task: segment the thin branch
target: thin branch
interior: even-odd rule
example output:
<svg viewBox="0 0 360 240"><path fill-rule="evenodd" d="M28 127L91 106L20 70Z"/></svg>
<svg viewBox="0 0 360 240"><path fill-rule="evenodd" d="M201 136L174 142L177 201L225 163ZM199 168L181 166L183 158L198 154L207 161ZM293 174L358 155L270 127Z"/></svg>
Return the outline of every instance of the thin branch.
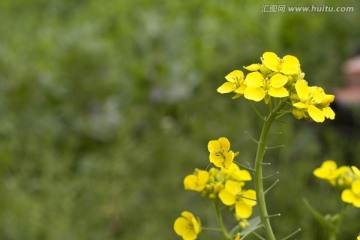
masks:
<svg viewBox="0 0 360 240"><path fill-rule="evenodd" d="M257 140L253 137L246 131L245 130L245 134L253 141L257 144L259 144L259 141Z"/></svg>
<svg viewBox="0 0 360 240"><path fill-rule="evenodd" d="M246 101L250 103L250 105L253 109L259 118L263 121L265 121L265 119L258 110L253 104L251 101Z"/></svg>
<svg viewBox="0 0 360 240"><path fill-rule="evenodd" d="M280 180L281 179L277 179L271 186L264 191L264 194L268 194L266 193L271 190Z"/></svg>
<svg viewBox="0 0 360 240"><path fill-rule="evenodd" d="M268 176L261 178L264 180L268 179L280 173L279 172L279 171L276 172Z"/></svg>
<svg viewBox="0 0 360 240"><path fill-rule="evenodd" d="M282 240L286 240L290 238L295 235L301 231L303 230L300 228L294 231L294 232L282 239Z"/></svg>

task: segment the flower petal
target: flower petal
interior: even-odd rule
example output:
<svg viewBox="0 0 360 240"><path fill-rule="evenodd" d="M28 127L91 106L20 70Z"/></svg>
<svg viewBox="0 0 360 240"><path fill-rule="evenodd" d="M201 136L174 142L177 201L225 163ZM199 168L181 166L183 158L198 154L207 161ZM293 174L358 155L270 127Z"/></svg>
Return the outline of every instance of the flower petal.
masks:
<svg viewBox="0 0 360 240"><path fill-rule="evenodd" d="M301 101L306 101L309 97L310 89L309 91L308 83L304 80L298 80L295 85L295 88L298 95Z"/></svg>
<svg viewBox="0 0 360 240"><path fill-rule="evenodd" d="M226 76L225 79L230 82L236 83L239 80L244 79L244 73L240 70L235 70L233 71Z"/></svg>
<svg viewBox="0 0 360 240"><path fill-rule="evenodd" d="M287 75L292 75L301 73L300 72L300 65L299 60L295 57L291 55L287 55L283 57L283 62L281 66L281 72Z"/></svg>
<svg viewBox="0 0 360 240"><path fill-rule="evenodd" d="M256 192L253 190L247 190L243 192L242 192L241 196L243 197L242 201L244 201L247 205L251 206L255 206L256 204Z"/></svg>
<svg viewBox="0 0 360 240"><path fill-rule="evenodd" d="M273 71L277 72L280 64L280 60L276 54L272 52L265 52L262 56L262 63L268 68Z"/></svg>
<svg viewBox="0 0 360 240"><path fill-rule="evenodd" d="M264 89L260 87L248 87L245 89L244 96L244 97L250 100L251 100L258 102L265 98L266 93Z"/></svg>
<svg viewBox="0 0 360 240"><path fill-rule="evenodd" d="M221 86L217 88L217 92L221 93L221 94L233 92L236 88L236 84L232 82L225 82L225 83L221 85Z"/></svg>
<svg viewBox="0 0 360 240"><path fill-rule="evenodd" d="M310 107L309 105L308 112L310 117L316 122L324 122L325 118L325 113L324 115L323 111L312 105Z"/></svg>
<svg viewBox="0 0 360 240"><path fill-rule="evenodd" d="M245 69L249 71L256 71L260 70L261 66L260 64L252 64L248 66L244 66Z"/></svg>
<svg viewBox="0 0 360 240"><path fill-rule="evenodd" d="M276 74L270 78L270 82L269 86L272 87L278 88L282 87L287 83L288 79L288 77L287 77L282 74Z"/></svg>
<svg viewBox="0 0 360 240"><path fill-rule="evenodd" d="M210 153L214 153L220 151L221 151L221 145L219 141L217 140L211 140L210 142L209 140L208 146L208 150Z"/></svg>
<svg viewBox="0 0 360 240"><path fill-rule="evenodd" d="M221 145L221 149L227 151L231 150L230 149L230 143L228 139L224 137L222 137L218 139L218 141Z"/></svg>
<svg viewBox="0 0 360 240"><path fill-rule="evenodd" d="M275 88L271 87L268 91L268 93L270 96L280 98L289 96L289 93L287 89L283 87L279 88Z"/></svg>
<svg viewBox="0 0 360 240"><path fill-rule="evenodd" d="M347 189L346 189L342 192L341 197L342 201L346 203L353 203L356 198L356 197L351 190Z"/></svg>
<svg viewBox="0 0 360 240"><path fill-rule="evenodd" d="M252 206L249 205L242 201L240 201L236 203L235 208L236 215L241 218L249 218L252 214Z"/></svg>
<svg viewBox="0 0 360 240"><path fill-rule="evenodd" d="M264 78L262 74L258 72L252 72L247 75L244 82L245 85L251 87L260 87L264 86Z"/></svg>
<svg viewBox="0 0 360 240"><path fill-rule="evenodd" d="M235 204L235 195L234 195L226 189L222 189L224 190L220 191L219 196L220 199L224 205L230 206L234 204Z"/></svg>
<svg viewBox="0 0 360 240"><path fill-rule="evenodd" d="M329 107L325 107L327 108L323 108L322 110L326 118L331 119L331 120L335 119L335 112Z"/></svg>
<svg viewBox="0 0 360 240"><path fill-rule="evenodd" d="M185 231L187 231L188 226L189 224L188 220L183 217L180 217L176 219L174 223L174 230L178 235L182 236Z"/></svg>

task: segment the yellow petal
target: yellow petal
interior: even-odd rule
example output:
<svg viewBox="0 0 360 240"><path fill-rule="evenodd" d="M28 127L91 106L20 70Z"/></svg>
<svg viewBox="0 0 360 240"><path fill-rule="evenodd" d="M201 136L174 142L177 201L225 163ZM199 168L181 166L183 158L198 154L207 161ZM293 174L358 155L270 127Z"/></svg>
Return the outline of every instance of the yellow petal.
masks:
<svg viewBox="0 0 360 240"><path fill-rule="evenodd" d="M224 155L225 155L225 159L223 163L223 167L226 168L228 168L231 164L233 162L234 156L234 152L232 151L228 151L230 152L225 152Z"/></svg>
<svg viewBox="0 0 360 240"><path fill-rule="evenodd" d="M222 137L218 139L218 141L221 145L221 149L227 151L231 150L230 149L230 143L228 139L224 137Z"/></svg>
<svg viewBox="0 0 360 240"><path fill-rule="evenodd" d="M323 111L312 105L310 107L309 105L308 112L310 117L316 122L324 122L325 118L325 116L323 112Z"/></svg>
<svg viewBox="0 0 360 240"><path fill-rule="evenodd" d="M306 101L309 97L310 89L309 91L308 83L304 80L298 80L295 85L295 88L298 95L301 101Z"/></svg>
<svg viewBox="0 0 360 240"><path fill-rule="evenodd" d="M242 201L240 201L236 203L235 207L236 215L240 217L241 218L249 218L252 214L252 207L244 202Z"/></svg>
<svg viewBox="0 0 360 240"><path fill-rule="evenodd" d="M262 63L269 69L276 72L279 70L280 60L276 54L272 52L265 52L262 57Z"/></svg>
<svg viewBox="0 0 360 240"><path fill-rule="evenodd" d="M234 195L227 190L228 189L222 189L224 190L220 191L219 196L220 199L224 205L230 206L234 204L235 204L235 195Z"/></svg>
<svg viewBox="0 0 360 240"><path fill-rule="evenodd" d="M187 230L189 224L188 220L183 217L179 217L179 219L178 217L174 223L174 230L178 235L182 236Z"/></svg>
<svg viewBox="0 0 360 240"><path fill-rule="evenodd" d="M183 238L183 240L195 240L197 236L196 232L192 229L188 229L182 236Z"/></svg>
<svg viewBox="0 0 360 240"><path fill-rule="evenodd" d="M239 79L240 80L244 78L244 75L242 71L238 70L235 70L233 71L226 76L225 79L230 82L236 83Z"/></svg>
<svg viewBox="0 0 360 240"><path fill-rule="evenodd" d="M234 92L239 94L243 95L246 88L246 85L241 85L241 86L234 90Z"/></svg>
<svg viewBox="0 0 360 240"><path fill-rule="evenodd" d="M208 150L210 153L214 153L220 151L221 151L221 143L219 141L215 140L211 140L210 142L209 140L208 146Z"/></svg>
<svg viewBox="0 0 360 240"><path fill-rule="evenodd" d="M248 66L244 66L245 69L249 71L256 71L260 70L261 66L260 64L252 64Z"/></svg>
<svg viewBox="0 0 360 240"><path fill-rule="evenodd" d="M265 96L266 94L264 89L260 87L248 87L245 89L244 96L245 98L251 100L258 102L262 100Z"/></svg>
<svg viewBox="0 0 360 240"><path fill-rule="evenodd" d="M280 98L289 96L289 93L287 89L283 87L279 88L275 88L271 87L268 91L268 93L270 96Z"/></svg>
<svg viewBox="0 0 360 240"><path fill-rule="evenodd" d="M352 166L351 168L355 175L360 179L360 171L356 166Z"/></svg>
<svg viewBox="0 0 360 240"><path fill-rule="evenodd" d="M270 78L270 87L272 87L279 88L284 86L287 82L288 81L288 77L285 76L281 74L276 74Z"/></svg>
<svg viewBox="0 0 360 240"><path fill-rule="evenodd" d="M331 119L331 120L335 119L335 112L329 107L325 107L327 108L323 108L322 110L326 118Z"/></svg>
<svg viewBox="0 0 360 240"><path fill-rule="evenodd" d="M255 206L256 204L256 192L253 190L247 190L243 192L242 192L241 196L243 197L242 200L243 201L248 205L251 206Z"/></svg>
<svg viewBox="0 0 360 240"><path fill-rule="evenodd" d="M198 184L201 185L206 184L209 178L209 173L206 171L202 170L198 170L197 172Z"/></svg>
<svg viewBox="0 0 360 240"><path fill-rule="evenodd" d="M245 79L244 84L249 87L260 87L264 86L264 78L262 74L258 72L252 72L247 75Z"/></svg>
<svg viewBox="0 0 360 240"><path fill-rule="evenodd" d="M242 187L241 183L235 181L229 180L228 180L225 185L225 189L229 191L231 194L235 196L236 195L240 192Z"/></svg>
<svg viewBox="0 0 360 240"><path fill-rule="evenodd" d="M298 103L294 103L293 106L299 109L307 109L309 107L308 104L307 104L300 102L296 102Z"/></svg>
<svg viewBox="0 0 360 240"><path fill-rule="evenodd" d="M346 189L342 192L341 197L342 201L346 203L353 203L353 202L356 198L352 191L348 189Z"/></svg>
<svg viewBox="0 0 360 240"><path fill-rule="evenodd" d="M300 65L299 61L296 57L289 55L287 55L283 57L283 62L281 66L281 72L287 75L292 75L301 73L300 72Z"/></svg>
<svg viewBox="0 0 360 240"><path fill-rule="evenodd" d="M197 182L198 180L196 176L192 174L191 175L187 175L184 179L184 189L189 190L196 190L197 186Z"/></svg>
<svg viewBox="0 0 360 240"><path fill-rule="evenodd" d="M218 88L217 87L217 92L222 93L220 94L229 93L235 90L236 88L236 84L231 82L226 82L223 84Z"/></svg>

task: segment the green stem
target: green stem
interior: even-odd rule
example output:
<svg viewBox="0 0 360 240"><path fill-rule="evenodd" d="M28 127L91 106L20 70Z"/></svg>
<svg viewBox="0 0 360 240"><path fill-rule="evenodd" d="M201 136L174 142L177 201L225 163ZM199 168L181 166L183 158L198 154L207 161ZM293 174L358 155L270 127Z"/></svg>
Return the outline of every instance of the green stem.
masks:
<svg viewBox="0 0 360 240"><path fill-rule="evenodd" d="M216 214L219 226L226 240L231 240L231 237L227 231L223 222L222 216L221 213L218 202L218 200L215 200L214 203L215 208L216 212Z"/></svg>
<svg viewBox="0 0 360 240"><path fill-rule="evenodd" d="M258 205L260 218L263 226L264 226L267 238L267 240L276 240L275 236L272 229L267 209L265 197L265 193L263 183L263 170L262 168L263 164L263 160L266 149L266 142L269 131L271 125L278 113L285 105L285 101L277 105L270 114L265 120L260 137L257 150L255 162L255 180L257 199L257 203Z"/></svg>

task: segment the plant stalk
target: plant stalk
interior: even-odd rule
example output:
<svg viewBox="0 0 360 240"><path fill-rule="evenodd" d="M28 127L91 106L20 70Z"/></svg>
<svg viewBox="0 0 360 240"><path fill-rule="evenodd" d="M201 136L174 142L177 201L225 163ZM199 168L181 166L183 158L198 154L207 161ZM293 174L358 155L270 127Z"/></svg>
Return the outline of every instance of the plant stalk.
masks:
<svg viewBox="0 0 360 240"><path fill-rule="evenodd" d="M260 218L263 226L265 230L267 240L276 240L275 236L272 229L269 217L267 210L263 180L263 159L265 154L267 137L272 123L280 110L285 106L285 101L280 103L270 112L269 116L265 119L261 133L256 154L255 165L255 181L257 200L259 211Z"/></svg>

